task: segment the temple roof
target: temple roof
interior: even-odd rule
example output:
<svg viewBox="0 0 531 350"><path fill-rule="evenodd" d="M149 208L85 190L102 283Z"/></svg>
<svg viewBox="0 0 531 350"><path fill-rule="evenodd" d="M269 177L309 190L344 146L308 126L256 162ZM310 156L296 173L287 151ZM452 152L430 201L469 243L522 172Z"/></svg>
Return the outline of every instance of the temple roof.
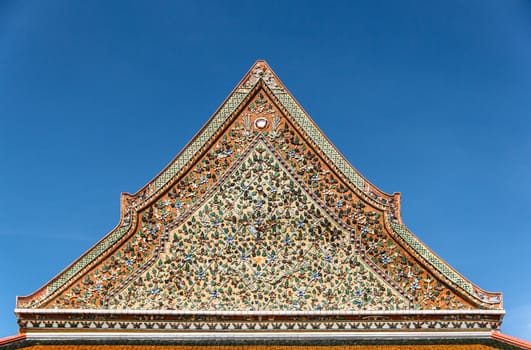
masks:
<svg viewBox="0 0 531 350"><path fill-rule="evenodd" d="M436 341L427 339L417 339L413 341L396 343L391 341L382 342L366 341L353 344L339 340L332 344L329 342L298 344L278 342L274 345L261 342L251 341L244 344L218 340L208 345L201 345L189 343L185 345L174 345L174 342L154 339L150 342L136 343L130 339L126 341L106 342L101 340L69 342L59 340L37 341L29 339L24 334L0 339L0 348L12 350L16 349L39 350L138 350L146 349L153 350L167 350L169 344L173 350L212 350L214 345L217 350L304 350L309 348L323 350L407 350L411 349L420 350L456 350L460 349L477 350L506 349L506 350L531 349L531 343L493 331L488 337L479 341L471 339L465 340Z"/></svg>
<svg viewBox="0 0 531 350"><path fill-rule="evenodd" d="M22 331L75 328L124 329L138 327L148 319L161 321L154 328L221 331L225 329L284 330L339 330L403 328L414 329L478 329L490 332L499 328L504 313L501 294L483 291L455 270L420 241L403 223L400 214L400 195L383 193L362 176L328 140L264 61L257 61L235 89L187 146L151 181L134 195L123 194L121 200L121 219L119 225L73 263L32 295L18 298L16 311Z"/></svg>

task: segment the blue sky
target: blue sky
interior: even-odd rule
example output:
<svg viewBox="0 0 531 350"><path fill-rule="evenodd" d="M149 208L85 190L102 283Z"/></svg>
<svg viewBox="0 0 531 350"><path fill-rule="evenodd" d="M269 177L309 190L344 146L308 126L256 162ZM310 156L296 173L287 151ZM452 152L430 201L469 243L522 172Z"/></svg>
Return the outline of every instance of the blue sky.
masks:
<svg viewBox="0 0 531 350"><path fill-rule="evenodd" d="M402 192L402 216L407 226L425 243L471 281L487 290L504 292L506 315L502 330L510 335L531 339L531 84L531 3L527 1L365 1L177 2L164 1L106 2L46 1L0 1L0 277L0 337L16 333L15 296L28 294L39 288L110 231L119 221L119 193L136 191L152 178L180 151L212 114L257 59L265 59L322 130L357 169L384 192Z"/></svg>

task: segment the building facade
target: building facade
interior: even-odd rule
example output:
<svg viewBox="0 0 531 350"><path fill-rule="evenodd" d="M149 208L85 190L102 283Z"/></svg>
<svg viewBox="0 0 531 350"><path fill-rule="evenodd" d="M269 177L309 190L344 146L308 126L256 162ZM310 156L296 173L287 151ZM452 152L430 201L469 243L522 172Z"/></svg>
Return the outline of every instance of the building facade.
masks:
<svg viewBox="0 0 531 350"><path fill-rule="evenodd" d="M16 312L20 328L20 335L0 340L0 348L55 349L163 349L173 348L296 349L309 347L344 349L529 349L529 343L501 334L499 330L504 313L501 294L485 292L456 271L421 242L403 223L400 214L400 195L383 193L356 171L323 134L264 61L258 61L196 136L159 175L134 195L123 194L121 200L121 219L120 224L87 252L35 293L17 299Z"/></svg>

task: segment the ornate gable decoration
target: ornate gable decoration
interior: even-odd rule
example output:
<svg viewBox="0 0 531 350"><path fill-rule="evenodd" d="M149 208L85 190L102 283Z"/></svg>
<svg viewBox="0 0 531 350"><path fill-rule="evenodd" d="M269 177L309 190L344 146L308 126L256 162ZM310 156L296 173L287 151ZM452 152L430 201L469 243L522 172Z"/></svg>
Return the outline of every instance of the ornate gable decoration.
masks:
<svg viewBox="0 0 531 350"><path fill-rule="evenodd" d="M192 141L156 178L134 195L122 195L121 223L85 254L34 294L18 298L16 311L21 328L26 332L74 328L87 329L144 329L174 331L202 329L214 332L251 329L256 331L287 330L426 329L469 329L490 331L499 327L503 315L501 294L485 292L471 283L433 253L403 225L400 216L400 195L386 195L368 182L344 159L292 97L266 63L259 60L238 86Z"/></svg>

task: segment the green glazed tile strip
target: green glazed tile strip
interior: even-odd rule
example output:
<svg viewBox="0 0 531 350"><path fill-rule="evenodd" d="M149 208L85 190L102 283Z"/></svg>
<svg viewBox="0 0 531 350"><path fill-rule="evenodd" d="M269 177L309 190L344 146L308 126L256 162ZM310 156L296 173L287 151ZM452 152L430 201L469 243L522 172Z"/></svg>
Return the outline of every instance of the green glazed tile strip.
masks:
<svg viewBox="0 0 531 350"><path fill-rule="evenodd" d="M400 237L429 263L433 266L446 277L458 286L469 293L473 295L473 289L472 285L458 274L445 263L438 258L428 249L406 228L399 224L391 222L390 224L393 229Z"/></svg>
<svg viewBox="0 0 531 350"><path fill-rule="evenodd" d="M129 226L123 226L117 229L108 236L104 238L102 242L92 249L85 255L73 265L68 269L49 285L47 291L47 295L52 293L63 285L73 276L79 272L122 237L129 229L132 226L128 225Z"/></svg>
<svg viewBox="0 0 531 350"><path fill-rule="evenodd" d="M288 112L296 121L303 130L307 133L314 143L318 145L325 154L340 171L360 190L364 192L365 183L364 180L343 157L338 152L310 120L294 100L288 93L277 92L273 91L275 95Z"/></svg>
<svg viewBox="0 0 531 350"><path fill-rule="evenodd" d="M235 92L216 115L203 131L182 153L160 176L156 178L153 184L154 188L153 193L159 190L189 162L214 134L219 128L232 114L244 99L245 99L249 93Z"/></svg>

